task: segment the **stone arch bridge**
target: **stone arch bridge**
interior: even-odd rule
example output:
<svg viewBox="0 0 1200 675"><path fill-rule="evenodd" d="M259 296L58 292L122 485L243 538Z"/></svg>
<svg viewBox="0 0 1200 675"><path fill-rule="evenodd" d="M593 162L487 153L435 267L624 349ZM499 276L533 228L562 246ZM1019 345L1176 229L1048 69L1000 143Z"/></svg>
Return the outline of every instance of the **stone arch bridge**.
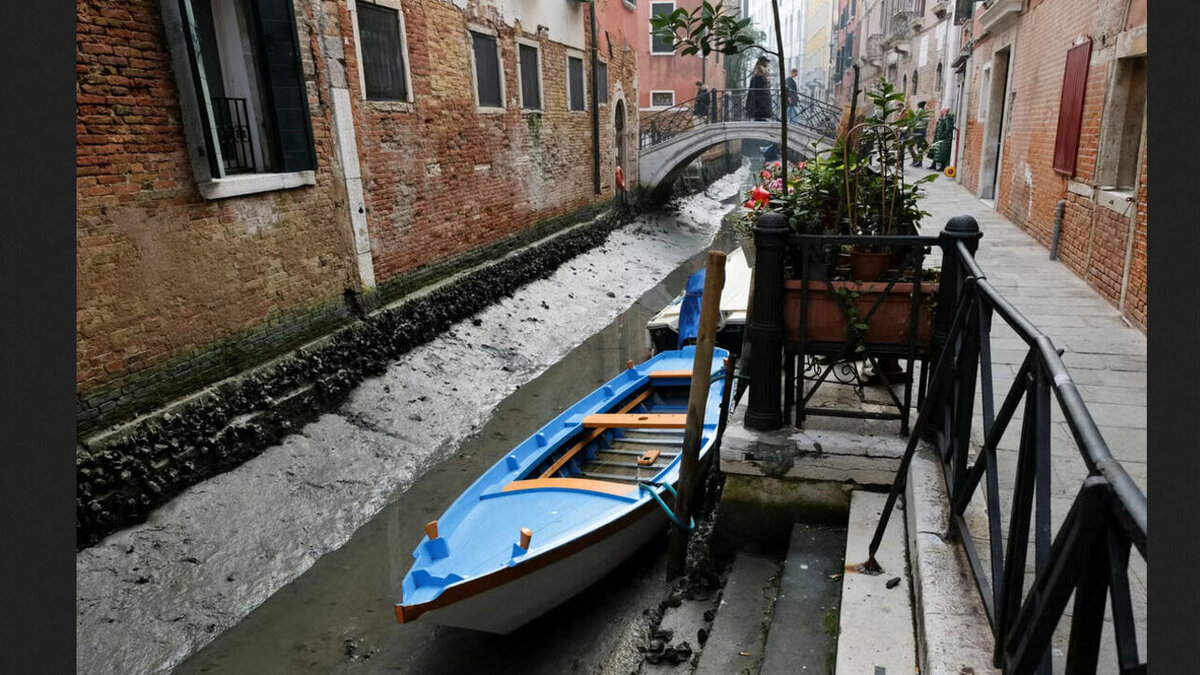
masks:
<svg viewBox="0 0 1200 675"><path fill-rule="evenodd" d="M781 126L779 122L779 91L770 92L770 103L748 115L745 103L747 90L737 90L713 90L684 103L656 112L642 120L640 132L639 165L639 182L642 187L652 191L671 183L680 171L711 147L732 140L753 140L781 143ZM834 105L800 94L789 111L788 140L789 150L810 158L816 151L831 147L841 111Z"/></svg>

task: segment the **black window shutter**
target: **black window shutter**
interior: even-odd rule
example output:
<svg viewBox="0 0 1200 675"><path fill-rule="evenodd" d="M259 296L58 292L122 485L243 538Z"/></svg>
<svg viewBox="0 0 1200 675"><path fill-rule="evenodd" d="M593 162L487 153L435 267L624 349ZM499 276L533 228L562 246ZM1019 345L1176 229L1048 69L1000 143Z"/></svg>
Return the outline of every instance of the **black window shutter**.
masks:
<svg viewBox="0 0 1200 675"><path fill-rule="evenodd" d="M481 107L503 107L501 91L500 77L496 37L475 33L471 33L473 40L473 50L475 59L478 103Z"/></svg>
<svg viewBox="0 0 1200 675"><path fill-rule="evenodd" d="M317 168L308 103L307 89L301 64L292 0L257 0L253 3L259 37L270 106L274 113L275 133L279 150L280 170L286 172L313 170Z"/></svg>
<svg viewBox="0 0 1200 675"><path fill-rule="evenodd" d="M528 45L520 44L519 49L522 101L522 107L526 109L541 109L540 90L538 59L539 53L537 49Z"/></svg>
<svg viewBox="0 0 1200 675"><path fill-rule="evenodd" d="M569 101L569 109L575 111L586 110L583 76L583 60L575 57L568 57Z"/></svg>
<svg viewBox="0 0 1200 675"><path fill-rule="evenodd" d="M366 3L358 4L358 20L363 60L364 84L367 98L378 100L407 100L407 94L399 27L399 16L396 10Z"/></svg>

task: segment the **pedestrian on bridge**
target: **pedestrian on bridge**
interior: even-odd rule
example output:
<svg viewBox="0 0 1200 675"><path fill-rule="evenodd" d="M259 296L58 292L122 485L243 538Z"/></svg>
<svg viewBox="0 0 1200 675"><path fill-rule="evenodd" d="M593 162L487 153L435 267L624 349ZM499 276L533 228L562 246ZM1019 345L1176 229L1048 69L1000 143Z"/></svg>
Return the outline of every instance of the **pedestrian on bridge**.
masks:
<svg viewBox="0 0 1200 675"><path fill-rule="evenodd" d="M693 105L693 116L703 119L708 118L709 110L709 100L710 96L709 91L703 82L697 81L698 90Z"/></svg>
<svg viewBox="0 0 1200 675"><path fill-rule="evenodd" d="M788 93L787 110L788 120L790 124L798 124L799 117L797 107L799 103L799 96L797 80L798 74L798 69L795 68L791 69L790 74L786 81L787 93Z"/></svg>
<svg viewBox="0 0 1200 675"><path fill-rule="evenodd" d="M746 113L748 118L755 121L768 121L771 117L772 108L767 71L769 60L765 57L760 57L754 67L752 76L749 83L749 90L746 101Z"/></svg>

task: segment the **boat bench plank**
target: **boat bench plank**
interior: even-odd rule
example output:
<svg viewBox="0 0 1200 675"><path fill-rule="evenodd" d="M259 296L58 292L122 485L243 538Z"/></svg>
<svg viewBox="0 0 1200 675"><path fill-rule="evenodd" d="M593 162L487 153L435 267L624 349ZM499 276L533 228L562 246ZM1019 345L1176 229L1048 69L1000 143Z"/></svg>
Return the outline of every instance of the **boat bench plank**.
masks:
<svg viewBox="0 0 1200 675"><path fill-rule="evenodd" d="M590 443L598 438L603 432L603 428L595 428L574 446L553 463L551 467L541 474L540 478L545 479L549 478L566 464L569 460ZM653 390L648 388L642 391L627 404L620 409L619 413L624 414L646 401L651 395Z"/></svg>
<svg viewBox="0 0 1200 675"><path fill-rule="evenodd" d="M585 417L582 424L586 428L684 428L686 424L686 414L662 413L624 413L622 414L596 414Z"/></svg>
<svg viewBox="0 0 1200 675"><path fill-rule="evenodd" d="M595 480L583 478L539 478L514 481L504 486L501 492L511 492L538 489L557 489L604 493L622 497L629 497L631 492L630 485L601 480Z"/></svg>
<svg viewBox="0 0 1200 675"><path fill-rule="evenodd" d="M654 379L678 379L676 378L689 379L692 377L692 371L684 370L661 370L649 373L649 378Z"/></svg>

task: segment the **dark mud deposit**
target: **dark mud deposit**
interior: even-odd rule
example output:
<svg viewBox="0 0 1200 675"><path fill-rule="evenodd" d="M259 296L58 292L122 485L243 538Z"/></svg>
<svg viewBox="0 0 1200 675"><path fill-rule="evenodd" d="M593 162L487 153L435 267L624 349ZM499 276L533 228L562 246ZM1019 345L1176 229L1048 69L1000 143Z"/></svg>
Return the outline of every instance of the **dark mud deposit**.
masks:
<svg viewBox="0 0 1200 675"><path fill-rule="evenodd" d="M270 635L287 647L272 654L317 653L331 669L377 663L390 643L355 631L361 620L378 621L389 641L397 634L392 607L423 523L435 517L486 465L568 403L620 371L627 359L645 357L645 320L676 293L707 247L739 179L732 179L723 190L682 200L679 214L648 216L612 231L599 246L567 261L548 277L523 286L390 362L377 376L369 341L343 349L347 359L362 350L363 381L340 394L343 402L330 412L307 411L314 421L294 425L278 442L233 468L189 488L149 514L145 522L112 534L76 555L77 671L89 673L167 672L258 609L260 614L300 592L294 582L306 572L330 575L301 603L268 624L289 626ZM568 653L603 641L606 630L625 635L600 612L580 620L592 629L565 641L557 665L572 663ZM482 449L467 451L463 445L515 391L515 423L490 429L474 441ZM549 384L526 387L593 334L589 348ZM293 655L265 671L290 672L309 663ZM379 548L355 555L346 542L364 540ZM589 596L600 608L622 597L615 592ZM399 499L391 517L372 518ZM405 655L422 649L399 638ZM650 591L661 585L661 571L645 586ZM238 642L237 630L221 640ZM250 666L226 672L256 672Z"/></svg>
<svg viewBox="0 0 1200 675"><path fill-rule="evenodd" d="M584 342L546 372L504 400L487 423L448 460L436 466L361 529L342 548L318 560L313 567L176 670L180 673L229 672L245 673L286 672L536 673L597 672L611 659L615 663L640 646L653 662L683 657L677 646L666 646L659 635L621 646L629 619L643 616L642 609L653 605L661 618L663 585L666 533L592 588L508 637L416 623L396 625L392 606L399 598L400 580L411 563L411 553L423 535L422 525L440 514L478 475L551 417L624 368L628 359L642 359L650 348L645 323L669 301L701 259L699 255L674 272L607 327ZM671 595L696 593L686 588Z"/></svg>

